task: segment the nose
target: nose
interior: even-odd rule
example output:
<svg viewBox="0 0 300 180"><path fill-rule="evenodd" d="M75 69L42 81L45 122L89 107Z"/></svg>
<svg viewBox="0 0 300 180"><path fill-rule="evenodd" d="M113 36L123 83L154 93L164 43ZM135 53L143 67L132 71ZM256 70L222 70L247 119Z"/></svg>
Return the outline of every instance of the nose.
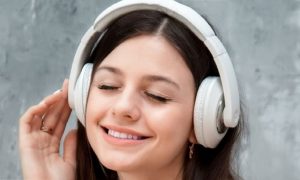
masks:
<svg viewBox="0 0 300 180"><path fill-rule="evenodd" d="M113 115L116 120L136 121L140 118L140 116L141 114L139 105L138 94L132 90L123 90L116 98L114 106L113 104L112 113Z"/></svg>

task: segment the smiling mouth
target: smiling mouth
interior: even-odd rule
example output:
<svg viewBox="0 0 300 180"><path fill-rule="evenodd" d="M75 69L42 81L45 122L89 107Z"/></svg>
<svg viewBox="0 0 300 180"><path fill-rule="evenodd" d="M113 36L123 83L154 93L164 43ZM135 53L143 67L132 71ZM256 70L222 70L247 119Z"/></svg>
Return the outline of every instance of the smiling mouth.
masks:
<svg viewBox="0 0 300 180"><path fill-rule="evenodd" d="M149 138L145 136L139 136L135 135L122 132L120 132L113 130L105 128L103 128L108 135L115 138L127 140L143 140Z"/></svg>

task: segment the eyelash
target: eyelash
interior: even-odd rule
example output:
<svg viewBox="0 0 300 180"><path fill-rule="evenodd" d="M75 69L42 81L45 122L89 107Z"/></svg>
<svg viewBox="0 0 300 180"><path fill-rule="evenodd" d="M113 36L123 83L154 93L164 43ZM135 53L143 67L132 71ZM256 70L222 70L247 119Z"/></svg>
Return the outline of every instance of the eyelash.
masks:
<svg viewBox="0 0 300 180"><path fill-rule="evenodd" d="M166 103L171 100L171 99L164 97L153 94L146 91L145 90L145 95L146 95L153 100L158 102L165 103ZM117 90L119 87L112 86L106 85L99 85L98 88L99 89L108 91L113 90Z"/></svg>
<svg viewBox="0 0 300 180"><path fill-rule="evenodd" d="M170 101L170 99L160 96L152 94L153 93L145 92L146 95L152 99L159 102L164 103L168 103L166 102Z"/></svg>
<svg viewBox="0 0 300 180"><path fill-rule="evenodd" d="M105 90L117 90L118 88L118 87L106 85L100 85L99 84L98 89Z"/></svg>

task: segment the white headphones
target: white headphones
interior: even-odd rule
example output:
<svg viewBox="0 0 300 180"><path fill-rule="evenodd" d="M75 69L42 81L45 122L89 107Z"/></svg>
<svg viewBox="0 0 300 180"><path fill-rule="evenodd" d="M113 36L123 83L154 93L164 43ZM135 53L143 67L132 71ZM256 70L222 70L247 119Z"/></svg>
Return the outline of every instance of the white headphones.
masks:
<svg viewBox="0 0 300 180"><path fill-rule="evenodd" d="M85 124L85 119L87 99L90 83L93 66L93 64L84 64L86 59L88 59L92 49L106 27L111 22L127 13L138 10L155 10L165 13L181 22L185 25L206 45L213 57L219 73L220 77L206 77L201 84L197 93L194 109L194 128L197 141L205 147L212 148L216 147L226 133L228 128L236 127L240 117L240 102L237 82L234 70L230 59L225 48L221 42L216 36L209 24L196 12L192 9L173 0L122 0L103 11L96 19L94 23L83 36L75 55L72 66L69 81L69 87L68 98L70 107L75 111L78 118L84 126Z"/></svg>

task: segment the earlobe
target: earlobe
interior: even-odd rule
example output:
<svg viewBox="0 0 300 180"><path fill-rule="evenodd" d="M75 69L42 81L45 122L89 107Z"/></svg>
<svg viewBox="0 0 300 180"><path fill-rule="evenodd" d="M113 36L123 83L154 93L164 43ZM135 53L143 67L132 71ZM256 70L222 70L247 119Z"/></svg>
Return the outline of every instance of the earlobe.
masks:
<svg viewBox="0 0 300 180"><path fill-rule="evenodd" d="M198 144L195 134L194 128L192 128L190 132L189 138L189 142L193 144Z"/></svg>

